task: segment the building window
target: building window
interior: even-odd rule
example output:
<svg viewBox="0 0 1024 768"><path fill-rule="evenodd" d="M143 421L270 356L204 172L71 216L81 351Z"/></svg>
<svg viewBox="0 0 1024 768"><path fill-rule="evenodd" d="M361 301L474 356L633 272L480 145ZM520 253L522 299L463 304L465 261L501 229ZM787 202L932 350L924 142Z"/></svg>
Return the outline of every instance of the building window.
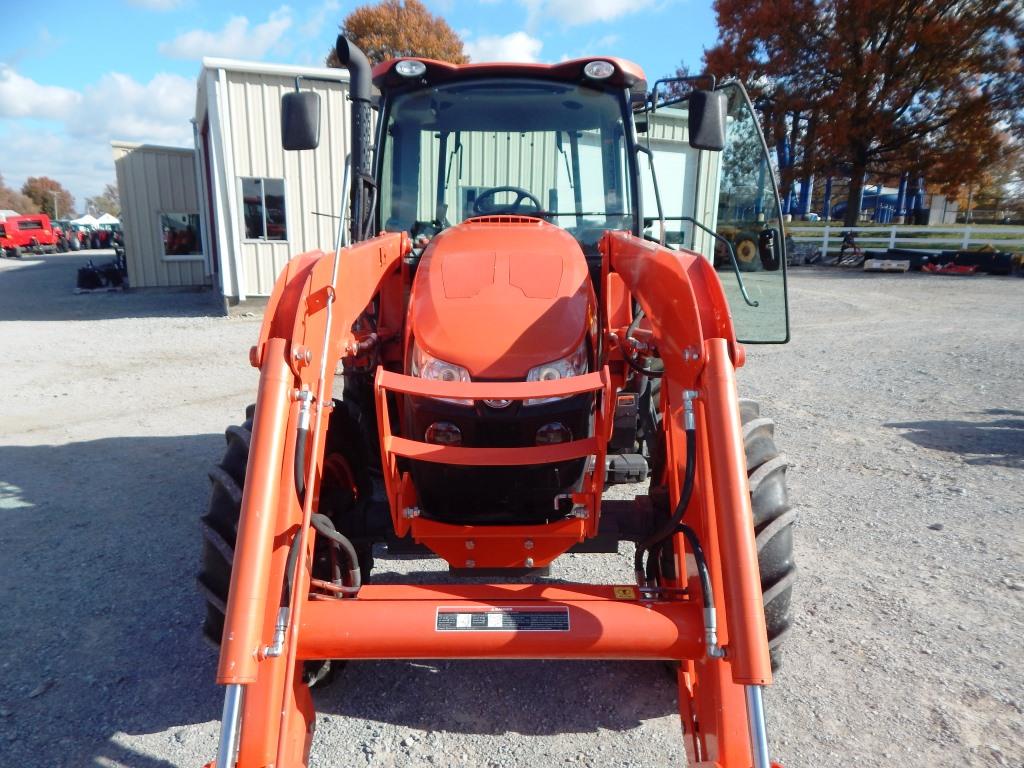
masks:
<svg viewBox="0 0 1024 768"><path fill-rule="evenodd" d="M160 213L160 219L164 253L164 257L183 256L202 256L202 248L199 217L197 213L171 213Z"/></svg>
<svg viewBox="0 0 1024 768"><path fill-rule="evenodd" d="M287 240L286 220L283 179L251 178L241 178L242 196L242 211L245 229L245 238L251 240L266 240L283 241Z"/></svg>

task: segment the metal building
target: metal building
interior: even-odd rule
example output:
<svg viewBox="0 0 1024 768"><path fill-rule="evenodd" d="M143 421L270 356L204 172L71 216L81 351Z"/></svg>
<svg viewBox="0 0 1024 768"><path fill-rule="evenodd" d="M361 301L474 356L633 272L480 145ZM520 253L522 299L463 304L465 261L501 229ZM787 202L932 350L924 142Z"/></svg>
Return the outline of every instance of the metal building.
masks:
<svg viewBox="0 0 1024 768"><path fill-rule="evenodd" d="M188 149L121 142L115 141L112 145L116 175L122 203L121 221L124 234L129 287L136 288L202 287L211 285L211 265L204 244L207 240L202 224L199 189L196 182L195 151Z"/></svg>
<svg viewBox="0 0 1024 768"><path fill-rule="evenodd" d="M346 100L348 75L345 70L301 67L205 58L199 75L194 126L205 216L211 237L211 261L216 273L213 284L221 289L227 307L269 295L281 270L290 258L309 250L333 248L348 142L349 118ZM297 77L302 88L321 94L321 141L317 150L287 153L281 148L280 117L281 95L295 88Z"/></svg>
<svg viewBox="0 0 1024 768"><path fill-rule="evenodd" d="M349 143L348 74L345 70L302 67L206 58L199 73L193 131L195 150L113 143L124 210L130 284L134 287L211 286L223 296L225 309L266 299L288 260L303 252L333 248ZM712 220L718 169L717 154L692 150L686 140L686 111L666 108L650 119L650 138L665 215ZM548 206L563 196L571 198L551 144L528 136L496 135L469 138L456 166L462 198L494 184L519 184L548 190ZM321 99L321 135L318 149L286 153L280 143L281 95L295 88L297 80L303 90L317 92ZM432 219L439 160L430 141L422 170L418 218ZM669 224L677 242L691 243L708 256L713 250L711 240L676 221ZM642 156L644 215L656 217L653 187ZM471 199L447 200L453 215L463 219ZM595 137L581 136L581 152L599 151ZM703 170L707 163L700 187L693 182Z"/></svg>

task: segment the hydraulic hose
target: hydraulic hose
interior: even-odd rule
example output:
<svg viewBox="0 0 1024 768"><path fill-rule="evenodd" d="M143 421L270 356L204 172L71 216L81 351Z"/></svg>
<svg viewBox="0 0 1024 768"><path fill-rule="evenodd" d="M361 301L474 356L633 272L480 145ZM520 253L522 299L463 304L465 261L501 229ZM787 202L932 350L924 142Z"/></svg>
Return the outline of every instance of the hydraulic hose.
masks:
<svg viewBox="0 0 1024 768"><path fill-rule="evenodd" d="M286 610L290 605L290 602L295 569L298 558L299 542L299 538L297 535L293 537L286 562L285 575L280 606Z"/></svg>
<svg viewBox="0 0 1024 768"><path fill-rule="evenodd" d="M679 524L678 529L687 539L695 559L701 588L705 628L705 639L708 657L719 659L725 657L726 653L725 649L718 645L716 610L714 604L714 598L711 580L706 558L696 533L688 526L684 524Z"/></svg>
<svg viewBox="0 0 1024 768"><path fill-rule="evenodd" d="M311 519L311 524L316 531L327 539L344 557L347 561L348 568L347 573L347 582L344 591L354 593L358 591L361 586L361 575L357 552L349 539L337 531L332 521L327 516L320 514L312 514Z"/></svg>
<svg viewBox="0 0 1024 768"><path fill-rule="evenodd" d="M304 427L300 425L297 431L296 443L294 459L294 478L296 491L300 505L301 505L304 499L305 489L305 468L306 464L305 457L308 438L308 425Z"/></svg>
<svg viewBox="0 0 1024 768"><path fill-rule="evenodd" d="M299 407L294 459L294 483L300 506L304 503L306 468L306 449L308 440L310 421L310 411L312 399L312 393L308 390L303 390L298 393Z"/></svg>
<svg viewBox="0 0 1024 768"><path fill-rule="evenodd" d="M712 586L706 559L704 552L695 532L688 525L680 524L677 529L684 534L692 550L696 563L701 589L703 606L705 610L714 606Z"/></svg>
<svg viewBox="0 0 1024 768"><path fill-rule="evenodd" d="M696 436L692 400L696 393L687 390L684 394L686 445L686 461L683 486L675 512L655 533L637 544L634 567L639 582L643 582L647 576L644 566L644 553L651 550L651 557L656 557L656 550L671 536L675 533L690 502L693 490L696 468Z"/></svg>
<svg viewBox="0 0 1024 768"><path fill-rule="evenodd" d="M625 361L633 370L642 375L652 378L661 378L664 372L653 369L645 369L634 361L626 350L623 350L623 357ZM627 330L626 335L627 340L631 339L633 334L639 326L640 321L644 318L645 314L643 308L638 308L636 313Z"/></svg>
<svg viewBox="0 0 1024 768"><path fill-rule="evenodd" d="M298 557L300 537L296 534L293 538L290 546L286 563L280 603L272 643L262 649L262 656L267 657L279 657L283 650L289 620L291 595L293 590L293 581Z"/></svg>
<svg viewBox="0 0 1024 768"><path fill-rule="evenodd" d="M290 546L286 564L280 604L272 643L262 649L262 657L279 657L283 650L289 623L291 598L294 586L294 579L299 553L301 537L296 533ZM316 530L323 535L339 550L345 555L349 563L348 578L350 583L346 585L335 584L331 587L336 593L356 595L361 586L361 576L355 551L349 540L337 532L329 518L320 514L312 514L311 523Z"/></svg>

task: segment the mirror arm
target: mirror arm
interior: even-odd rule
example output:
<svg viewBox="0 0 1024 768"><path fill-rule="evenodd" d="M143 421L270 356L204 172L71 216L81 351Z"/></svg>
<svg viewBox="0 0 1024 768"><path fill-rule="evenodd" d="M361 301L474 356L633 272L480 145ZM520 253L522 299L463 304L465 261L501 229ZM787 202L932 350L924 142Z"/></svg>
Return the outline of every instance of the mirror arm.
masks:
<svg viewBox="0 0 1024 768"><path fill-rule="evenodd" d="M688 216L681 216L679 220L688 222L714 238L725 245L729 253L734 273L744 301L747 305L755 308L759 306L759 302L750 299L744 284L739 268L733 245L728 239L697 221L693 218Z"/></svg>
<svg viewBox="0 0 1024 768"><path fill-rule="evenodd" d="M658 105L657 96L659 85L684 82L687 83L693 83L706 79L710 79L710 86L709 90L715 91L717 82L715 76L709 72L705 74L682 77L671 77L658 79L654 84L648 97L650 106L650 110L652 113L656 111Z"/></svg>
<svg viewBox="0 0 1024 768"><path fill-rule="evenodd" d="M647 134L648 146L644 146L640 144L636 144L636 151L647 155L649 168L651 173L652 183L654 190L660 228L659 240L658 241L660 245L665 246L666 240L666 220L664 215L660 193L655 170L653 153L649 145L651 135Z"/></svg>

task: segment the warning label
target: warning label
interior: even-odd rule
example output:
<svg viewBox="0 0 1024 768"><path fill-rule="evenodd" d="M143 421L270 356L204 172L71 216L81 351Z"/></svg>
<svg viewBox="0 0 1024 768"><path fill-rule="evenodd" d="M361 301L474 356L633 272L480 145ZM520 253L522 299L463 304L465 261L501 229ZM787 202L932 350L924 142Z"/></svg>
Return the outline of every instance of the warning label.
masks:
<svg viewBox="0 0 1024 768"><path fill-rule="evenodd" d="M436 631L569 631L569 615L568 608L555 607L549 608L507 607L509 608L438 608L436 620Z"/></svg>

